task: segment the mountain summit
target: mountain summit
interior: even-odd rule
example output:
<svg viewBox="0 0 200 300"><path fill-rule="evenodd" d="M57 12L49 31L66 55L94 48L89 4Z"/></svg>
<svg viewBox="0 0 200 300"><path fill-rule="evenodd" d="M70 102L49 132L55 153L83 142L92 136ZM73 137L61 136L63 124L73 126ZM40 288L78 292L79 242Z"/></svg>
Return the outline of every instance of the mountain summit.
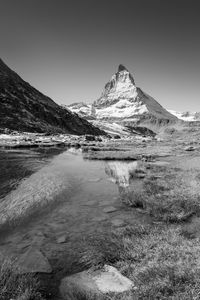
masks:
<svg viewBox="0 0 200 300"><path fill-rule="evenodd" d="M71 104L68 108L72 111L77 113L81 116L87 119L98 119L110 121L123 122L139 122L142 120L149 120L152 122L162 122L166 123L177 120L177 118L165 109L153 98L144 92L139 88L136 85L133 77L126 67L120 64L116 73L111 77L110 81L106 84L104 89L100 98L91 104L86 104L82 103Z"/></svg>
<svg viewBox="0 0 200 300"><path fill-rule="evenodd" d="M54 101L37 90L19 76L13 71L0 59L0 128L8 128L13 130L35 132L59 132L77 134L79 135L84 134L93 134L95 135L102 134L102 131L70 111L61 107L57 104Z"/></svg>

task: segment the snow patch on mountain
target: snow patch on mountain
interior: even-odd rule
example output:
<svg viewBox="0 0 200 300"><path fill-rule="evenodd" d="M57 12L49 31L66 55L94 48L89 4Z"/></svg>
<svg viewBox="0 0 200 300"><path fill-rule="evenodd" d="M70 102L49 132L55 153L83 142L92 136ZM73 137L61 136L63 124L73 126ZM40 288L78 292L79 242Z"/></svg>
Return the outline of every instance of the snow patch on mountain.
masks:
<svg viewBox="0 0 200 300"><path fill-rule="evenodd" d="M140 102L137 102L133 103L128 100L125 99L125 100L120 99L118 102L110 106L105 107L97 109L96 110L96 114L95 114L97 119L112 118L128 118L133 116L134 115L140 115L148 111L147 106Z"/></svg>
<svg viewBox="0 0 200 300"><path fill-rule="evenodd" d="M92 120L91 123L95 126L103 130L109 134L114 135L119 134L117 135L129 136L130 134L130 130L126 127L122 125L118 124L114 122L110 123L103 120Z"/></svg>
<svg viewBox="0 0 200 300"><path fill-rule="evenodd" d="M78 103L75 103L67 106L65 105L61 105L65 108L71 111L72 112L77 114L82 117L89 117L95 115L95 110L94 110L92 105L91 104L87 104L82 102Z"/></svg>

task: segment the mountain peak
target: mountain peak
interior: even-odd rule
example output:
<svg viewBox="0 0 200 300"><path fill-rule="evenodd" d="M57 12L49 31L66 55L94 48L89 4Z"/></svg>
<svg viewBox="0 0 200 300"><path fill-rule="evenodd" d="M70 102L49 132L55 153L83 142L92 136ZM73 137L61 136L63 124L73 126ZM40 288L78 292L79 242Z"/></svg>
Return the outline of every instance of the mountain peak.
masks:
<svg viewBox="0 0 200 300"><path fill-rule="evenodd" d="M118 72L124 71L128 71L126 67L124 65L120 64L118 67Z"/></svg>

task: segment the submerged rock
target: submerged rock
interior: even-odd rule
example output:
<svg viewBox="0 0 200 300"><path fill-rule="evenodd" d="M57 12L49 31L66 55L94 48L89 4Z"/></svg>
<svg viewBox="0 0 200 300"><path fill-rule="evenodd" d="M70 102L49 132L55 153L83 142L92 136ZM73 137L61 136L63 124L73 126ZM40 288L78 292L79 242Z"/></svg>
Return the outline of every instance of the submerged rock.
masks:
<svg viewBox="0 0 200 300"><path fill-rule="evenodd" d="M30 248L30 249L20 256L20 257L16 264L19 268L19 269L18 273L22 274L29 273L51 273L52 271L51 265L49 264L48 260L38 249Z"/></svg>
<svg viewBox="0 0 200 300"><path fill-rule="evenodd" d="M132 281L127 278L120 273L117 269L109 265L105 265L103 269L94 271L90 270L85 271L66 277L62 279L60 287L60 292L64 300L65 299L72 299L78 295L83 296L89 295L91 296L104 294L112 292L115 293L122 293L128 291L132 289L136 289Z"/></svg>

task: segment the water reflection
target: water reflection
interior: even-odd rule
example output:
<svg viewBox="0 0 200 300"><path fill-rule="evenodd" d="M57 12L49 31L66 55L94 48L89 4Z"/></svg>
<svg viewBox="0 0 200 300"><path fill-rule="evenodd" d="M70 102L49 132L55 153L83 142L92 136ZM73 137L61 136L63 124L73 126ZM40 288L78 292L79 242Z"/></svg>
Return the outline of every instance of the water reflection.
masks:
<svg viewBox="0 0 200 300"><path fill-rule="evenodd" d="M126 188L129 187L130 183L131 180L135 172L138 168L139 166L139 162L135 161L133 162L114 161L110 162L107 162L105 166L105 171L107 175L111 177L116 184L120 187Z"/></svg>
<svg viewBox="0 0 200 300"><path fill-rule="evenodd" d="M61 152L59 149L42 149L31 151L33 150L18 150L12 149L14 150L10 150L0 151L0 203L8 193L17 188L19 184L23 179L28 177L44 166L49 160L56 155Z"/></svg>

